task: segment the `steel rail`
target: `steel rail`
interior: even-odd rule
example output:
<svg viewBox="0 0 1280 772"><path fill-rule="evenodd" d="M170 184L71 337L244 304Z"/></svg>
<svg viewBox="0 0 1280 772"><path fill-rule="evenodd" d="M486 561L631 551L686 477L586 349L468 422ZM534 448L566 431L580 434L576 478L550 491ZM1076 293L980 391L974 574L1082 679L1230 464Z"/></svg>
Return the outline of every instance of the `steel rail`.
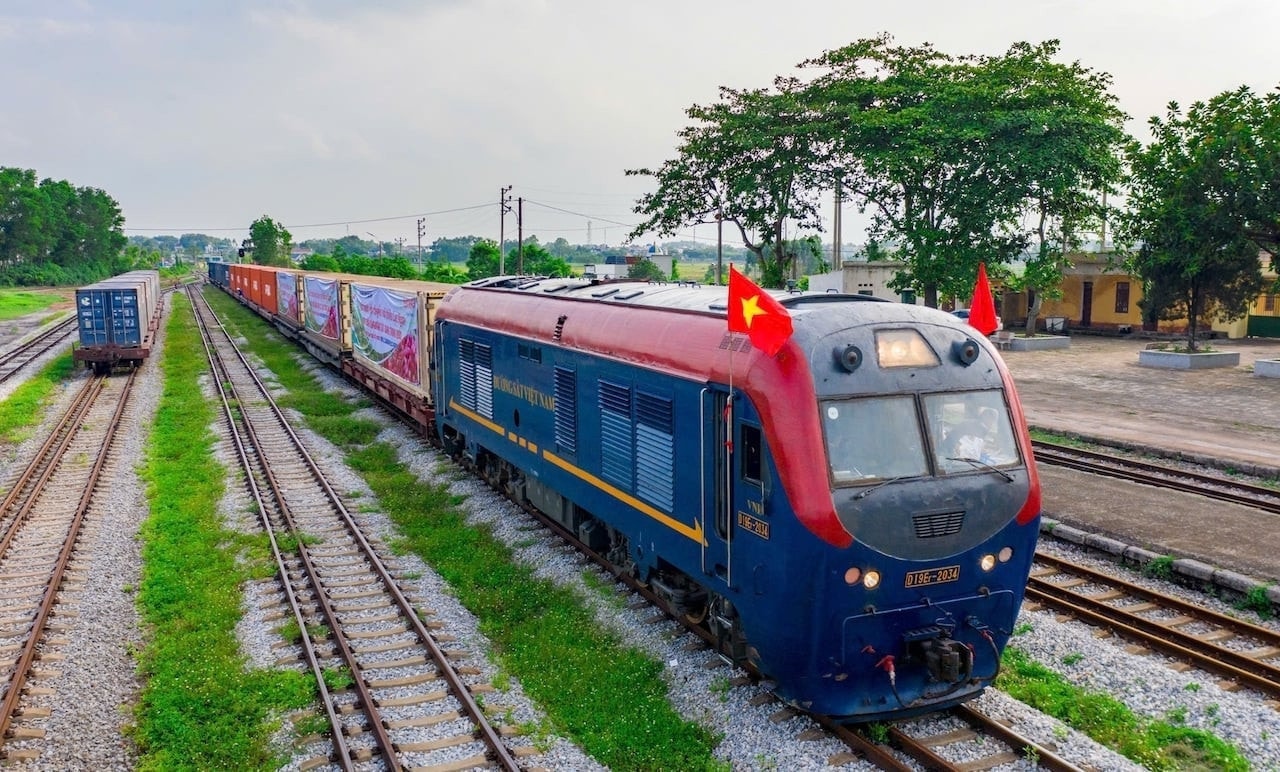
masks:
<svg viewBox="0 0 1280 772"><path fill-rule="evenodd" d="M138 371L134 370L128 377L110 421L64 540L35 616L27 632L27 637L0 707L0 738L7 738L29 670L35 659L65 575L66 568L74 551L85 515L91 503L96 487L121 421ZM100 387L95 393L95 398L101 391ZM59 452L66 450L65 444Z"/></svg>
<svg viewBox="0 0 1280 772"><path fill-rule="evenodd" d="M217 384L218 395L230 428L231 436L252 497L261 516L265 519L267 510L264 496L252 471L252 463L236 418L227 394L228 387L234 392L229 373L213 346L207 322L193 298L192 310L197 322L208 360ZM341 720L336 711L334 697L325 680L319 654L306 631L306 620L295 592L285 592L286 597L300 632L300 638L305 657L316 681L318 691L331 731L334 748L333 761L347 772L355 770L355 763ZM287 582L289 573L273 527L265 527L281 582Z"/></svg>

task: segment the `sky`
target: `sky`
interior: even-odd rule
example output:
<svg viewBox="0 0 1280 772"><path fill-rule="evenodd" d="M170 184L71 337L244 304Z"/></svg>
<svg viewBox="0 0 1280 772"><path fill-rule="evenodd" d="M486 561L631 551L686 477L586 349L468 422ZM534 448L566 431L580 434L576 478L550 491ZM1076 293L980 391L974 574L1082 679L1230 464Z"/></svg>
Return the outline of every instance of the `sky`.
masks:
<svg viewBox="0 0 1280 772"><path fill-rule="evenodd" d="M0 0L0 166L34 169L38 176L104 190L121 204L127 235L202 233L240 240L263 214L286 226L296 241L349 235L416 246L418 218L426 218L424 245L441 236L499 237L499 190L510 184L513 213L505 217L505 236L515 237L517 199L523 199L523 234L548 242L621 244L640 218L632 211L639 197L655 187L651 178L625 176L625 169L659 166L674 155L688 106L715 102L719 87L762 88L822 52L886 32L906 47L930 43L948 54L1002 54L1015 42L1061 41L1059 59L1110 74L1129 132L1144 139L1147 120L1173 101L1188 105L1245 84L1262 94L1280 86L1280 4L1272 0L921 0L895 3L861 0L366 0ZM663 240L690 239L715 244L715 225L700 225ZM859 217L845 210L845 242L858 241Z"/></svg>

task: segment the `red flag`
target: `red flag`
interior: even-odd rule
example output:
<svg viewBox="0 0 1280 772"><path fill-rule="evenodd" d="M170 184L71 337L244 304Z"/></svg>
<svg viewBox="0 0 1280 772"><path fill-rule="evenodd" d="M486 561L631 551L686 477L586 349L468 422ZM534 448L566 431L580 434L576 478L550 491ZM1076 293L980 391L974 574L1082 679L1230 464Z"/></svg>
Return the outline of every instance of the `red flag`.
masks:
<svg viewBox="0 0 1280 772"><path fill-rule="evenodd" d="M991 334L996 330L997 324L993 298L985 269L985 264L980 262L975 288L970 304L968 323L985 336Z"/></svg>
<svg viewBox="0 0 1280 772"><path fill-rule="evenodd" d="M742 332L748 334L751 344L771 356L775 355L793 332L792 320L788 312L778 301L736 270L731 263L729 271L728 329L732 332Z"/></svg>

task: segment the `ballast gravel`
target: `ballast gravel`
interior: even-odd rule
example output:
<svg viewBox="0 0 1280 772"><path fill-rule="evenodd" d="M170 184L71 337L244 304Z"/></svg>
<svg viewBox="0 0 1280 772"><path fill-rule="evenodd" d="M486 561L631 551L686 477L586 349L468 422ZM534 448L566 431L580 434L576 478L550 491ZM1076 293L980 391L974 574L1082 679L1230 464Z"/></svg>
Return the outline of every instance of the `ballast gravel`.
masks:
<svg viewBox="0 0 1280 772"><path fill-rule="evenodd" d="M715 754L735 770L820 770L844 747L832 740L805 741L798 738L812 723L802 716L776 721L780 703L751 706L751 697L766 691L765 686L732 686L737 673L667 622L654 622L652 609L631 609L629 596L604 597L585 583L583 572L595 572L534 524L523 512L462 471L380 410L366 413L384 426L380 439L397 447L400 458L421 480L449 483L451 491L464 496L469 520L487 526L540 576L576 589L600 621L629 643L662 662L673 705L681 715L725 737ZM162 384L154 360L146 367L133 398L138 429L120 438L121 459L109 491L113 519L95 529L94 553L81 601L82 609L97 606L92 620L72 620L58 679L50 683L59 699L40 758L27 769L132 769L137 759L123 732L138 689L131 652L142 643L132 595L141 574L140 543L135 531L146 514L144 487L135 475ZM1114 696L1140 715L1202 728L1233 744L1258 769L1280 768L1280 714L1256 693L1224 691L1210 675L1177 671L1157 656L1134 656L1120 639L1097 637L1092 627L1058 621L1051 613L1023 611L1012 645L1082 687ZM1012 723L1013 727L1081 768L1134 771L1142 768L1048 717L992 689L973 704ZM482 655L490 649L471 614L455 600L441 578L411 555L397 558L406 576L418 576L409 589L458 639L457 646L479 653L471 662L492 678L498 669ZM359 476L346 467L338 450L304 429L294 424L340 490L361 504L352 508L385 543L394 539L394 526L376 509L374 496ZM277 623L262 617L270 584L258 583L246 589L246 616L238 629L244 649L255 667L281 667ZM548 770L596 770L604 768L567 740L543 738L545 753L526 762ZM514 723L538 724L542 716L514 679L505 679L502 690L485 698ZM239 483L232 482L223 510L229 521L251 529ZM2 457L5 473L27 458L49 429L43 425L30 440ZM328 389L355 399L357 394L329 372L301 358ZM1094 559L1075 548L1046 541L1045 547L1077 559ZM1202 595L1150 579L1163 591L1214 603ZM69 383L57 397L64 403L79 383ZM1033 761L1026 760L1000 769L1035 769ZM855 762L839 769L869 768ZM976 747L974 758L990 751Z"/></svg>

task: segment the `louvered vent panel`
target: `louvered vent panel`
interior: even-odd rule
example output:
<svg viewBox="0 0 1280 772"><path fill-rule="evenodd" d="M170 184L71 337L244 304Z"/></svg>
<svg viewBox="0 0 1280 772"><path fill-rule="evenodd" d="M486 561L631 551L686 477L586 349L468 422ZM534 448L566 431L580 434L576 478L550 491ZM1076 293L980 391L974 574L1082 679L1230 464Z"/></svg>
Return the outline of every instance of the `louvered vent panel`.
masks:
<svg viewBox="0 0 1280 772"><path fill-rule="evenodd" d="M658 431L646 425L637 425L636 430L636 478L637 494L646 500L668 512L673 509L673 438L671 434Z"/></svg>
<svg viewBox="0 0 1280 772"><path fill-rule="evenodd" d="M576 405L576 371L556 366L554 375L555 379L554 391L555 405L554 415L556 444L562 452L576 453L577 426Z"/></svg>
<svg viewBox="0 0 1280 772"><path fill-rule="evenodd" d="M674 474L674 460L673 413L672 400L637 391L636 398L636 492L647 501L669 512L673 506Z"/></svg>
<svg viewBox="0 0 1280 772"><path fill-rule="evenodd" d="M474 342L467 340L459 340L459 347L460 399L463 406L471 410L475 410L475 373Z"/></svg>
<svg viewBox="0 0 1280 772"><path fill-rule="evenodd" d="M490 346L477 344L475 348L476 411L486 418L493 419L493 388L492 355Z"/></svg>
<svg viewBox="0 0 1280 772"><path fill-rule="evenodd" d="M913 524L917 538L936 538L952 535L960 531L963 525L965 515L963 511L951 512L917 514L913 516Z"/></svg>
<svg viewBox="0 0 1280 772"><path fill-rule="evenodd" d="M633 426L631 416L631 393L628 388L602 381L600 385L601 445L601 474L603 478L629 492L633 489L632 477L634 466L633 437Z"/></svg>

